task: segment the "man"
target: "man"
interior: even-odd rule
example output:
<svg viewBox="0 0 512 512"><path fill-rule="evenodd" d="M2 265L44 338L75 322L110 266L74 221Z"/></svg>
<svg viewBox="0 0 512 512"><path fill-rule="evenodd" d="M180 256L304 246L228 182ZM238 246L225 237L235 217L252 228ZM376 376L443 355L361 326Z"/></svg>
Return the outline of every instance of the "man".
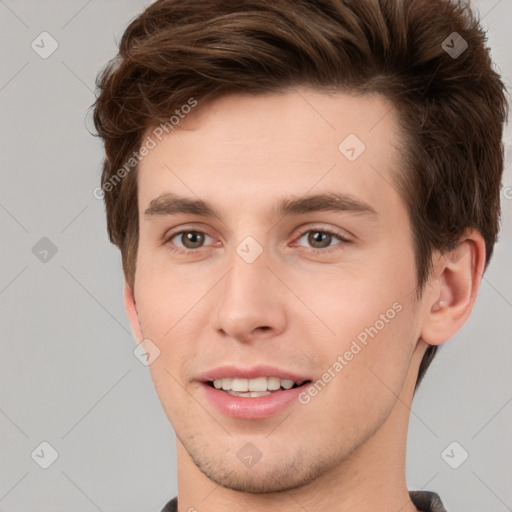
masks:
<svg viewBox="0 0 512 512"><path fill-rule="evenodd" d="M405 478L406 435L413 394L438 348L463 326L471 311L498 232L500 182L503 166L501 138L506 109L503 84L491 65L484 34L467 6L446 0L402 1L223 1L161 0L149 6L124 32L118 57L100 75L93 119L106 150L101 190L106 202L109 237L121 250L126 281L125 304L134 335L147 356L157 393L177 436L178 497L167 504L163 511L260 511L264 510L445 511L439 495L423 491L408 491Z"/></svg>

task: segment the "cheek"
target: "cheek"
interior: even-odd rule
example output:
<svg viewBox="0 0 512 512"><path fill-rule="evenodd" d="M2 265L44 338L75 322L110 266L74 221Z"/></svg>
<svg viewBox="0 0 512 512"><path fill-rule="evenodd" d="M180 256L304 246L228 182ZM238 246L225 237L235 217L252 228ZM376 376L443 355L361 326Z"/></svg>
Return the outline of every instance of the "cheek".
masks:
<svg viewBox="0 0 512 512"><path fill-rule="evenodd" d="M164 339L183 329L197 313L196 307L204 296L211 290L218 278L215 272L204 272L200 276L196 270L192 271L190 266L185 265L177 266L169 265L164 257L153 257L142 252L138 256L135 290L138 314L141 325L146 331L149 337L153 336L160 339Z"/></svg>
<svg viewBox="0 0 512 512"><path fill-rule="evenodd" d="M399 394L408 370L409 363L418 333L418 322L415 304L415 272L412 253L396 255L390 251L372 261L365 261L365 265L338 274L310 276L295 283L298 288L297 296L307 297L306 302L332 331L331 335L325 330L321 340L309 340L314 346L314 354L321 363L322 371L334 374L332 390L337 396L333 403L350 404L353 413L363 414L367 407L385 408L394 402Z"/></svg>
<svg viewBox="0 0 512 512"><path fill-rule="evenodd" d="M384 422L396 404L408 373L412 351L408 342L412 334L414 322L413 308L409 305L400 303L396 310L376 307L369 312L362 310L357 313L341 315L338 318L339 335L334 343L317 348L322 351L320 356L316 354L322 362L323 370L320 380L327 383L316 398L311 398L311 406L316 409L315 416L324 416L323 423L336 432L340 427L347 438L354 440L370 435ZM388 323L380 319L380 314L387 314ZM317 388L322 389L321 383Z"/></svg>
<svg viewBox="0 0 512 512"><path fill-rule="evenodd" d="M376 325L378 331L389 333L404 314L400 310L415 297L415 273L412 253L395 254L389 250L374 253L357 261L330 267L302 268L300 272L289 273L286 277L291 289L301 298L308 307L331 331L333 343L337 343L337 347L341 349L345 344L359 335L363 338L366 329ZM327 341L329 332L324 330Z"/></svg>

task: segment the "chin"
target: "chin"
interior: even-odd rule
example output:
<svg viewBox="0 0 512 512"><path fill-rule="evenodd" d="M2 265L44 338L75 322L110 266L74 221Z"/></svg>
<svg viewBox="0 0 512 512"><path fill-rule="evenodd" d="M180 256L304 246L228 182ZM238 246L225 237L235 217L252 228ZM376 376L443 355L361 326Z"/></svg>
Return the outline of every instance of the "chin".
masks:
<svg viewBox="0 0 512 512"><path fill-rule="evenodd" d="M299 470L290 468L289 466L275 467L273 468L263 467L257 472L253 469L240 468L240 466L229 467L225 465L213 468L209 465L206 467L197 466L211 481L220 486L237 492L258 494L280 492L288 491L302 486L316 479L323 471L314 471L315 467L303 467Z"/></svg>
<svg viewBox="0 0 512 512"><path fill-rule="evenodd" d="M198 469L214 483L225 488L238 492L259 494L288 491L306 485L336 466L338 462L332 452L321 457L318 453L307 453L302 450L296 450L286 456L275 453L273 457L268 458L263 457L252 466L248 467L239 460L236 453L230 450L218 451L211 444L206 446L191 446L185 438L184 442L180 439L185 449Z"/></svg>

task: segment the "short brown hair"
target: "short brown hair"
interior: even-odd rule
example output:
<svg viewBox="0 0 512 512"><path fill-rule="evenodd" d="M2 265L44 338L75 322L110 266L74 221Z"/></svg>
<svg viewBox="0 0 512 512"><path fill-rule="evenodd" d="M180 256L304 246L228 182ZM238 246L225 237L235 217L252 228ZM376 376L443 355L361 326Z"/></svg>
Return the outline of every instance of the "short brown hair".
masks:
<svg viewBox="0 0 512 512"><path fill-rule="evenodd" d="M486 267L497 238L500 210L499 200L503 161L502 132L507 113L504 85L493 68L483 29L467 3L447 0L158 0L131 22L121 39L119 53L97 77L98 95L93 112L95 126L106 147L102 178L109 239L120 248L126 281L133 289L138 241L137 167L130 173L125 164L139 148L147 129L169 121L169 117L192 98L200 102L232 93L264 94L301 86L361 93L380 93L392 101L398 111L405 144L404 165L396 180L409 211L413 234L419 295L428 278L434 249L444 251L455 245L466 229L478 229L486 243ZM418 386L438 347L429 346L422 360L416 385ZM119 183L111 181L125 166Z"/></svg>

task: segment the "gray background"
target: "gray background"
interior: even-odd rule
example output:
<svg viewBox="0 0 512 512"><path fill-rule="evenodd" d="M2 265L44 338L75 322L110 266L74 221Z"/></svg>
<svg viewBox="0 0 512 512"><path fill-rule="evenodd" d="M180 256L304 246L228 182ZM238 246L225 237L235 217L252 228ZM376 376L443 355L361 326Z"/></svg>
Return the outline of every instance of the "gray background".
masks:
<svg viewBox="0 0 512 512"><path fill-rule="evenodd" d="M79 1L0 0L0 78L1 154L0 220L2 228L0 294L2 334L0 425L1 432L0 511L158 511L177 491L174 434L157 399L148 370L133 354L135 345L123 308L120 254L107 240L103 203L93 197L93 189L98 186L102 153L100 141L88 134L87 109L94 99L94 80L99 69L115 54L116 44L127 24L148 3L139 0ZM511 384L512 250L512 135L507 130L507 168L504 181L502 233L471 319L455 337L441 349L414 401L408 442L407 471L408 488L438 491L450 512L502 512L512 508L512 388ZM481 11L495 60L509 87L512 82L511 37L512 0L472 2ZM60 46L48 59L42 59L30 46L42 31L48 31ZM42 461L50 451L37 449L46 440L60 455L48 469L43 469L31 458ZM452 465L461 460L464 448L470 456L457 470L449 466L441 454L454 440L459 444L447 451ZM46 254L33 254L46 248L43 237L49 238L58 251Z"/></svg>

